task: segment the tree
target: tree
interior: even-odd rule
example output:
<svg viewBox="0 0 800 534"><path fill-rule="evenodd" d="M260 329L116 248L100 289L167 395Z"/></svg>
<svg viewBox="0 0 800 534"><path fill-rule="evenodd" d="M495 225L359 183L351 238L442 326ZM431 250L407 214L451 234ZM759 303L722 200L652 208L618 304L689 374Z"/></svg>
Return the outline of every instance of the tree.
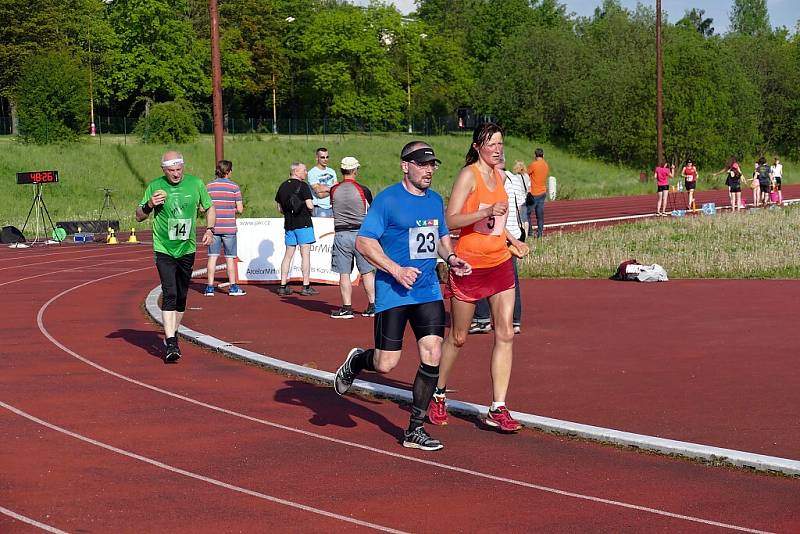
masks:
<svg viewBox="0 0 800 534"><path fill-rule="evenodd" d="M710 37L714 34L713 19L711 18L705 18L705 10L693 8L690 10L686 10L684 17L676 23L678 26L682 26L696 30L701 36Z"/></svg>
<svg viewBox="0 0 800 534"><path fill-rule="evenodd" d="M21 68L14 97L18 107L20 130L23 139L38 143L47 143L72 140L80 133L86 131L89 118L88 75L75 56L66 51L51 51L30 57Z"/></svg>
<svg viewBox="0 0 800 534"><path fill-rule="evenodd" d="M770 33L770 23L766 0L733 0L732 11L730 15L730 26L732 32L752 36Z"/></svg>

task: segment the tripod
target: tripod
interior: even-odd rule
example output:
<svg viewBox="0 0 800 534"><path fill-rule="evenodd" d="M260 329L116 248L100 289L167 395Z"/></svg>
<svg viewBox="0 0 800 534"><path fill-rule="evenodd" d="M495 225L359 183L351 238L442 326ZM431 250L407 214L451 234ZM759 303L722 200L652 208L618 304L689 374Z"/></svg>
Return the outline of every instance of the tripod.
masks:
<svg viewBox="0 0 800 534"><path fill-rule="evenodd" d="M103 203L99 215L98 219L100 222L104 222L103 215L108 208L109 212L112 208L117 217L117 222L121 221L119 213L116 207L113 202L112 195L113 190L108 188L102 188L104 194ZM109 229L110 223L110 219L105 219L106 223L105 227Z"/></svg>
<svg viewBox="0 0 800 534"><path fill-rule="evenodd" d="M40 231L46 232L48 228L46 224L45 215L49 223L49 227L52 232L51 235L55 235L55 226L52 220L43 198L43 184L36 183L34 196L32 204L22 229L23 235L33 213L34 215L34 227L35 233L34 238L30 245L35 245L40 243ZM42 239L41 244L51 244L46 235ZM62 242L58 241L59 245Z"/></svg>

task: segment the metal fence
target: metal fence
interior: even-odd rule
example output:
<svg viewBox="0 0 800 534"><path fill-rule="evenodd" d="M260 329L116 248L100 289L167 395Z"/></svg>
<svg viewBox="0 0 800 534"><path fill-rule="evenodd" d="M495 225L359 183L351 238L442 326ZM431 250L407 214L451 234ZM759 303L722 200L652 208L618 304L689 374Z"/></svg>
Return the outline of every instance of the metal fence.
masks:
<svg viewBox="0 0 800 534"><path fill-rule="evenodd" d="M265 118L226 118L224 122L224 133L229 136L246 136L274 134L300 136L330 136L354 133L368 134L375 133L414 133L422 135L436 135L471 130L477 120L489 119L489 117L479 117L465 121L455 116L445 117L426 117L413 120L409 126L408 122L400 124L383 121L348 119L280 119L276 121ZM97 115L95 119L96 132L98 136L108 135L123 136L123 142L127 142L127 137L134 134L139 117L119 117ZM12 132L11 117L0 116L0 134L9 136ZM213 134L213 123L211 119L205 118L200 121L199 127L200 133Z"/></svg>

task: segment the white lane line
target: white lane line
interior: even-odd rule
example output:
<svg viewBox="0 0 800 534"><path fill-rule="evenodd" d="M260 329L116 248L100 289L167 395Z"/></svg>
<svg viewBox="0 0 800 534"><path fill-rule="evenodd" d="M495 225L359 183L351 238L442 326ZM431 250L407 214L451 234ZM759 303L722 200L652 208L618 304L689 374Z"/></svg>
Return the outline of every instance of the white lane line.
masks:
<svg viewBox="0 0 800 534"><path fill-rule="evenodd" d="M128 273L119 273L88 281L63 291L46 302L40 309L37 315L37 324L42 334L63 351L77 359L105 373L125 381L168 396L221 413L267 426L305 436L398 459L439 468L480 478L577 499L639 511L686 521L725 528L738 531L763 534L767 531L757 530L730 524L670 512L658 509L576 493L508 478L493 475L434 461L426 460L331 437L261 419L207 403L148 384L108 369L82 356L65 346L52 336L44 325L43 316L47 308L56 300L69 293L82 287ZM143 268L129 271L131 273L144 270Z"/></svg>
<svg viewBox="0 0 800 534"><path fill-rule="evenodd" d="M26 523L45 531L57 534L67 534L66 532L46 524L37 521L33 519L16 513L4 507L0 506L0 512L19 521Z"/></svg>
<svg viewBox="0 0 800 534"><path fill-rule="evenodd" d="M129 258L131 259L111 260L103 262L98 262L88 266L84 265L41 273L34 275L20 278L0 283L0 287L11 284L24 281L46 276L51 276L59 273L91 269L117 263L140 261L144 258Z"/></svg>
<svg viewBox="0 0 800 534"><path fill-rule="evenodd" d="M4 402L0 400L0 406L22 417L47 428L84 442L150 465L178 474L226 489L234 491L282 505L334 519L384 532L403 534L403 531L364 521L359 520L317 508L269 495L211 478L167 464L154 459L112 446L45 421Z"/></svg>
<svg viewBox="0 0 800 534"><path fill-rule="evenodd" d="M30 268L48 264L80 261L87 259L105 257L109 256L109 252L102 251L99 249L95 249L101 253L95 254L90 254L84 253L81 257L64 259L62 258L33 263L21 263L17 262L17 264L12 266L0 267L0 271L14 269L30 269ZM115 254L117 257L124 256L133 251L129 250ZM18 260L23 258L17 258Z"/></svg>

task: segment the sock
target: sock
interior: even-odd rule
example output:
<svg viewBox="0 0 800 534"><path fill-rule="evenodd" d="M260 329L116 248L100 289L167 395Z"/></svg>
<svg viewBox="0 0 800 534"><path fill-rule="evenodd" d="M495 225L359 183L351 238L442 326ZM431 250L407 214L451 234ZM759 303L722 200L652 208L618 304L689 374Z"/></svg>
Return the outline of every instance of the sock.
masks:
<svg viewBox="0 0 800 534"><path fill-rule="evenodd" d="M374 349L368 349L356 354L352 360L350 366L354 374L359 374L362 370L375 371L374 362Z"/></svg>
<svg viewBox="0 0 800 534"><path fill-rule="evenodd" d="M352 305L344 305L343 303L342 308L342 309L346 310L350 310L352 307Z"/></svg>
<svg viewBox="0 0 800 534"><path fill-rule="evenodd" d="M495 411L496 411L501 407L505 407L505 402L492 402L490 409L490 410Z"/></svg>
<svg viewBox="0 0 800 534"><path fill-rule="evenodd" d="M441 388L437 387L435 387L433 395L437 397L445 397L446 395L446 386Z"/></svg>
<svg viewBox="0 0 800 534"><path fill-rule="evenodd" d="M177 336L173 336L165 339L167 345L177 345L178 343Z"/></svg>
<svg viewBox="0 0 800 534"><path fill-rule="evenodd" d="M419 367L413 384L412 397L411 417L408 430L411 431L419 427L423 424L439 375L439 366L431 366L421 362Z"/></svg>

